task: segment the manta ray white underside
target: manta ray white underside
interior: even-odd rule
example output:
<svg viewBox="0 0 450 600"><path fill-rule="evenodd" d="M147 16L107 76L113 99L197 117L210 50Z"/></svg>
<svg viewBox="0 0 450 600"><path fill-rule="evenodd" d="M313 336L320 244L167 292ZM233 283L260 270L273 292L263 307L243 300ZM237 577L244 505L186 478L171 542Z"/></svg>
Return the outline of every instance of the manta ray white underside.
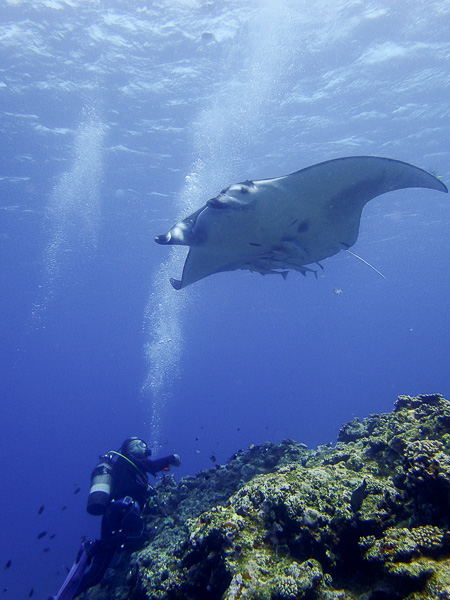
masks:
<svg viewBox="0 0 450 600"><path fill-rule="evenodd" d="M185 263L181 280L170 279L174 289L180 289L212 274L240 269L245 269L263 274L279 273L285 278L290 268L304 274L312 269L307 267L352 246L357 241L362 210L367 202L384 193L405 188L428 188L448 193L447 188L438 178L423 170L407 163L387 158L363 156L354 156L323 162L279 178L244 182L232 185L191 215L175 225L168 234L155 237L156 243L186 245L190 247Z"/></svg>

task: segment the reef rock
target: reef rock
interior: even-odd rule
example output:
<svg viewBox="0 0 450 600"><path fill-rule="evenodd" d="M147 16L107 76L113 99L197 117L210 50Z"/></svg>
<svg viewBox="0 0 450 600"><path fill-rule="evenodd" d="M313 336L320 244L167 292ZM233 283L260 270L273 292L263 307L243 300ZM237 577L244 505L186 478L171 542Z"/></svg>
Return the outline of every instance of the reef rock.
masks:
<svg viewBox="0 0 450 600"><path fill-rule="evenodd" d="M311 450L289 439L279 444L266 443L235 454L228 463L176 482L167 476L156 485L155 504L147 518L150 542L144 549L131 555L123 553L117 567L110 570L102 584L85 595L86 599L147 600L304 600L450 600L450 403L439 394L415 397L399 396L392 414L372 415L362 421L356 419L342 427L336 446Z"/></svg>

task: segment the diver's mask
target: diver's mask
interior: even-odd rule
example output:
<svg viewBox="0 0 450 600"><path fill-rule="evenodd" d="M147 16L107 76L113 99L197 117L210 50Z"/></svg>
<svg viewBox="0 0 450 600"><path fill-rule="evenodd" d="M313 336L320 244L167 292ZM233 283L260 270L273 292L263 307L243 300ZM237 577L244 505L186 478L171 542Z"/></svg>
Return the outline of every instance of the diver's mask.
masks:
<svg viewBox="0 0 450 600"><path fill-rule="evenodd" d="M145 442L141 439L136 437L132 437L127 439L122 445L121 449L123 454L133 459L142 460L151 456L151 450Z"/></svg>

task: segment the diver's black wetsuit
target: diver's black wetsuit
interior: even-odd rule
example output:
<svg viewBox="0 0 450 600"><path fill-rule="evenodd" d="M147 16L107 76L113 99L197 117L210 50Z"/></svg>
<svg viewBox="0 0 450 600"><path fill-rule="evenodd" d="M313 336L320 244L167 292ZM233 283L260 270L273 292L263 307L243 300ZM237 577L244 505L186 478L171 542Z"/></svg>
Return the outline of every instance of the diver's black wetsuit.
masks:
<svg viewBox="0 0 450 600"><path fill-rule="evenodd" d="M131 550L140 548L147 539L144 522L140 516L147 500L152 494L152 489L147 480L147 472L155 476L157 472L168 469L172 465L177 466L181 463L178 455L173 455L155 460L145 459L137 459L130 455L124 456L118 453L112 453L104 457L111 460L112 472L111 501L102 517L101 530L101 539L91 543L89 547L84 546L92 561L90 568L83 576L77 589L77 595L98 584L103 577L116 551L123 548Z"/></svg>
<svg viewBox="0 0 450 600"><path fill-rule="evenodd" d="M138 460L132 459L133 465L119 456L115 462L113 468L113 479L111 491L111 500L117 500L129 496L138 502L141 512L150 495L151 489L148 483L146 474L149 473L154 476L159 472L164 470L177 463L175 455L166 457L155 460L151 460L147 458Z"/></svg>

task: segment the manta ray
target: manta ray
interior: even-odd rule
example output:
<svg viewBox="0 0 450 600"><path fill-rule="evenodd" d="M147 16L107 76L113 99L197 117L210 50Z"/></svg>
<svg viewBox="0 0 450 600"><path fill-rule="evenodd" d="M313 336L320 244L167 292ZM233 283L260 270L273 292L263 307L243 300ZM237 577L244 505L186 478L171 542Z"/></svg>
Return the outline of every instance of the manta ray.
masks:
<svg viewBox="0 0 450 600"><path fill-rule="evenodd" d="M413 165L389 158L365 156L352 156L322 162L282 177L237 183L226 188L191 215L174 225L168 233L155 237L157 243L167 245L186 245L190 247L184 266L181 280L169 279L172 285L177 291L213 274L240 269L266 274L280 274L285 279L289 270L296 270L304 275L309 271L317 272L309 266L320 265L321 261L351 247L357 241L362 211L367 202L384 193L406 188L428 188L447 193L448 189L437 177Z"/></svg>

